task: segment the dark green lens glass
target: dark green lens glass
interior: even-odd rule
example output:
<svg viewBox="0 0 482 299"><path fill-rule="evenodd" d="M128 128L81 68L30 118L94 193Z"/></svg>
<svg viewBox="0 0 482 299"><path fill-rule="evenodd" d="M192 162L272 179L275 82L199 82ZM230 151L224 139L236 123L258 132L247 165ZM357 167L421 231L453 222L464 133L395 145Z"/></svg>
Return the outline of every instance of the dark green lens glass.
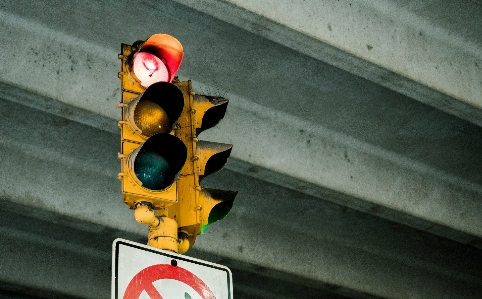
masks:
<svg viewBox="0 0 482 299"><path fill-rule="evenodd" d="M167 160L163 156L158 153L150 151L144 152L141 151L137 156L134 162L134 171L137 177L142 183L145 188L153 190L162 190L166 188L173 182L174 176L172 172L171 168Z"/></svg>

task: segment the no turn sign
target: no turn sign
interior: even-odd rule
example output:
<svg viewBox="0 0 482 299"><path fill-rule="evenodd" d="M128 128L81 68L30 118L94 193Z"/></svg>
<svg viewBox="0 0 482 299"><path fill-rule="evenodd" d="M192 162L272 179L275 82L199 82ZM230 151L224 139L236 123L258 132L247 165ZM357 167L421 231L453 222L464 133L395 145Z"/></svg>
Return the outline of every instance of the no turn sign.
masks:
<svg viewBox="0 0 482 299"><path fill-rule="evenodd" d="M228 267L158 249L123 239L116 239L113 244L112 299L232 299L232 276Z"/></svg>

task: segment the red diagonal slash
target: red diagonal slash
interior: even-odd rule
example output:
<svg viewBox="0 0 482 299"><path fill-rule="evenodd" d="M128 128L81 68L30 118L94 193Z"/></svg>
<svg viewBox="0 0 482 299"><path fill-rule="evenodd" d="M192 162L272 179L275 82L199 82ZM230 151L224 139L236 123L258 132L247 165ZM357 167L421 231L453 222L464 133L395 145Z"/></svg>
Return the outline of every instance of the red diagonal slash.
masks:
<svg viewBox="0 0 482 299"><path fill-rule="evenodd" d="M145 291L153 299L163 299L161 295L152 283L161 279L170 279L177 280L189 286L199 294L204 299L216 299L216 297L205 283L198 277L189 271L181 267L176 267L169 264L158 264L145 268L135 275L129 283L124 294L123 299L138 299L142 292Z"/></svg>
<svg viewBox="0 0 482 299"><path fill-rule="evenodd" d="M153 284L152 283L150 284L146 284L144 289L151 299L163 299L163 298L156 288L155 288ZM126 296L123 297L126 298Z"/></svg>

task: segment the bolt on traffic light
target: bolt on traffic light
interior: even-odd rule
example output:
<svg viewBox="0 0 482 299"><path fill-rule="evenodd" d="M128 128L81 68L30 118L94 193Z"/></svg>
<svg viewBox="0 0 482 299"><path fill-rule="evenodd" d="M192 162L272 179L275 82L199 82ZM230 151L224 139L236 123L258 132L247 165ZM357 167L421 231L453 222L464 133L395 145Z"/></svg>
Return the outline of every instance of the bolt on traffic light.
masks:
<svg viewBox="0 0 482 299"><path fill-rule="evenodd" d="M198 140L198 136L201 132L214 126L224 117L229 100L219 97L196 95L192 90L191 81L180 82L174 77L183 59L183 47L176 38L166 34L155 34L144 42L137 42L132 45L122 44L120 80L121 78L122 96L119 105L122 111L119 125L121 132L121 149L119 155L121 162L121 170L120 177L124 201L131 209L135 209L135 216L138 222L148 225L148 244L155 247L182 253L192 247L197 236L203 232L207 225L224 217L230 210L237 192L203 188L199 185L204 177L222 168L229 157L232 145Z"/></svg>

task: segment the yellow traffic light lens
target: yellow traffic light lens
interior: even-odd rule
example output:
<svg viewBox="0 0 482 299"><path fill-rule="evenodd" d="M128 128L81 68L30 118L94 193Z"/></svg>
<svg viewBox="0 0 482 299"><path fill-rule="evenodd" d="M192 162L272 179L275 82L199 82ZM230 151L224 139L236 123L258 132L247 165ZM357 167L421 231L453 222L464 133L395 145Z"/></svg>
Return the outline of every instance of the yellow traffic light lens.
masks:
<svg viewBox="0 0 482 299"><path fill-rule="evenodd" d="M168 133L170 130L170 123L169 118L165 110L159 105L153 102L144 100L140 100L137 104L135 108L134 115L134 122L136 126L140 129L143 135L149 137L155 134L160 133Z"/></svg>
<svg viewBox="0 0 482 299"><path fill-rule="evenodd" d="M169 81L170 76L169 71L163 61L158 57L150 53L144 52L140 52L136 54L133 63L133 70L135 75L140 82L141 85L146 88L154 83L159 82L165 82Z"/></svg>

